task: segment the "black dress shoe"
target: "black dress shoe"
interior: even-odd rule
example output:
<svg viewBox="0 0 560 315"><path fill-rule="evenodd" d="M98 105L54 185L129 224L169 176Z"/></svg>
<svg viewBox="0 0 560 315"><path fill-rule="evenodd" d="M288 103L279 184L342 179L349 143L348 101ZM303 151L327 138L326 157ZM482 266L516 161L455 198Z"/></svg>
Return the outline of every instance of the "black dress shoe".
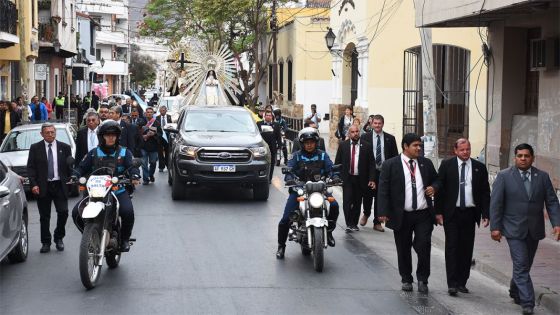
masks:
<svg viewBox="0 0 560 315"><path fill-rule="evenodd" d="M130 250L130 242L127 238L126 240L122 240L120 248L121 252L129 252Z"/></svg>
<svg viewBox="0 0 560 315"><path fill-rule="evenodd" d="M155 177L154 176L150 176L149 178L150 182L155 182Z"/></svg>
<svg viewBox="0 0 560 315"><path fill-rule="evenodd" d="M448 288L448 294L451 296L456 296L458 291L458 289L453 287L449 287L451 288Z"/></svg>
<svg viewBox="0 0 560 315"><path fill-rule="evenodd" d="M328 233L327 231L327 244L331 247L335 247L335 240L332 234L333 233L329 231Z"/></svg>
<svg viewBox="0 0 560 315"><path fill-rule="evenodd" d="M514 301L515 304L520 305L521 302L519 296L517 294L510 292L509 295Z"/></svg>
<svg viewBox="0 0 560 315"><path fill-rule="evenodd" d="M352 231L356 232L360 230L357 226L353 226L351 227Z"/></svg>
<svg viewBox="0 0 560 315"><path fill-rule="evenodd" d="M427 283L426 283L422 281L418 281L418 292L423 293L428 293L428 287Z"/></svg>
<svg viewBox="0 0 560 315"><path fill-rule="evenodd" d="M460 292L463 293L468 293L470 292L469 289L464 286L460 286L456 289Z"/></svg>
<svg viewBox="0 0 560 315"><path fill-rule="evenodd" d="M62 240L55 240L54 242L57 250L60 251L64 251L64 244Z"/></svg>
<svg viewBox="0 0 560 315"><path fill-rule="evenodd" d="M50 250L50 244L43 244L40 250L40 253L48 253Z"/></svg>
<svg viewBox="0 0 560 315"><path fill-rule="evenodd" d="M276 258L279 259L284 259L285 249L285 244L284 246L280 245L279 244L278 249L276 254Z"/></svg>
<svg viewBox="0 0 560 315"><path fill-rule="evenodd" d="M522 314L525 315L530 315L534 314L534 312L533 307L523 307Z"/></svg>
<svg viewBox="0 0 560 315"><path fill-rule="evenodd" d="M401 286L402 291L410 292L414 290L413 289L412 283L404 282L406 283L402 283L402 288Z"/></svg>

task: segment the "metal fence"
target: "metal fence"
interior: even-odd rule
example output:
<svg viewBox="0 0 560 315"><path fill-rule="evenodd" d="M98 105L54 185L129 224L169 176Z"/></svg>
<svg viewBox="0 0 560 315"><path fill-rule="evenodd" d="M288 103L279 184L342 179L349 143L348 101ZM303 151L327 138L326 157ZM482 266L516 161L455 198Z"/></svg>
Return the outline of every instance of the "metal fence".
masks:
<svg viewBox="0 0 560 315"><path fill-rule="evenodd" d="M17 35L17 19L18 15L16 5L8 0L0 0L0 32L5 32L13 35Z"/></svg>

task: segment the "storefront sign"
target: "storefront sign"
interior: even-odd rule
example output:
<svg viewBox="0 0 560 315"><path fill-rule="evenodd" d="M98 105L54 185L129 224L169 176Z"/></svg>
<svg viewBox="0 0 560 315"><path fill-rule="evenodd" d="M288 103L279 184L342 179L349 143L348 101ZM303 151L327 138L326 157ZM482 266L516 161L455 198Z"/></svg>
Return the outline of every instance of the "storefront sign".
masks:
<svg viewBox="0 0 560 315"><path fill-rule="evenodd" d="M39 80L42 81L47 80L47 65L45 64L35 64L35 80Z"/></svg>

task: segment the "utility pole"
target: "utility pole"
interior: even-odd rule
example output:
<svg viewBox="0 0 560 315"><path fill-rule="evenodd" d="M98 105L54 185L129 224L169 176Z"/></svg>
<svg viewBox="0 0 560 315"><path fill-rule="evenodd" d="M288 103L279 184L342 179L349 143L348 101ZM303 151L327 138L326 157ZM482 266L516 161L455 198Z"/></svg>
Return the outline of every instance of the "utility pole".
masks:
<svg viewBox="0 0 560 315"><path fill-rule="evenodd" d="M272 77L273 95L270 96L274 99L274 92L279 92L278 85L278 81L277 74L278 76L277 67L277 33L278 29L277 12L276 13L277 7L277 0L273 0L272 10L271 15L271 21L270 25L272 33L273 46L272 57Z"/></svg>
<svg viewBox="0 0 560 315"><path fill-rule="evenodd" d="M436 95L434 74L433 70L432 41L432 32L431 28L420 28L421 41L422 53L421 51L422 67L422 80L423 102L423 122L424 134L423 136L424 152L425 157L430 159L436 168L438 167L438 146L437 123Z"/></svg>
<svg viewBox="0 0 560 315"><path fill-rule="evenodd" d="M20 56L19 69L20 75L21 95L24 101L24 105L29 103L28 91L29 83L29 74L28 63L26 53L26 45L28 45L26 41L26 28L25 26L27 22L25 18L25 7L28 3L25 1L17 1L18 21L19 44L20 50Z"/></svg>

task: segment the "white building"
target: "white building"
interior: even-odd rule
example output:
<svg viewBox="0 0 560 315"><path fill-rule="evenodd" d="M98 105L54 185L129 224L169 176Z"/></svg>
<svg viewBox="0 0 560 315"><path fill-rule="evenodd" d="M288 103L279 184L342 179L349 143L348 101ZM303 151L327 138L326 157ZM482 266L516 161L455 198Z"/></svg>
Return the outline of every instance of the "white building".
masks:
<svg viewBox="0 0 560 315"><path fill-rule="evenodd" d="M129 19L128 0L85 0L78 4L81 11L88 14L93 20L99 24L96 39L95 64L93 66L97 75L94 79L95 82L107 82L108 86L108 94L117 93L121 93L129 88L129 72L128 65L130 61L129 50Z"/></svg>

